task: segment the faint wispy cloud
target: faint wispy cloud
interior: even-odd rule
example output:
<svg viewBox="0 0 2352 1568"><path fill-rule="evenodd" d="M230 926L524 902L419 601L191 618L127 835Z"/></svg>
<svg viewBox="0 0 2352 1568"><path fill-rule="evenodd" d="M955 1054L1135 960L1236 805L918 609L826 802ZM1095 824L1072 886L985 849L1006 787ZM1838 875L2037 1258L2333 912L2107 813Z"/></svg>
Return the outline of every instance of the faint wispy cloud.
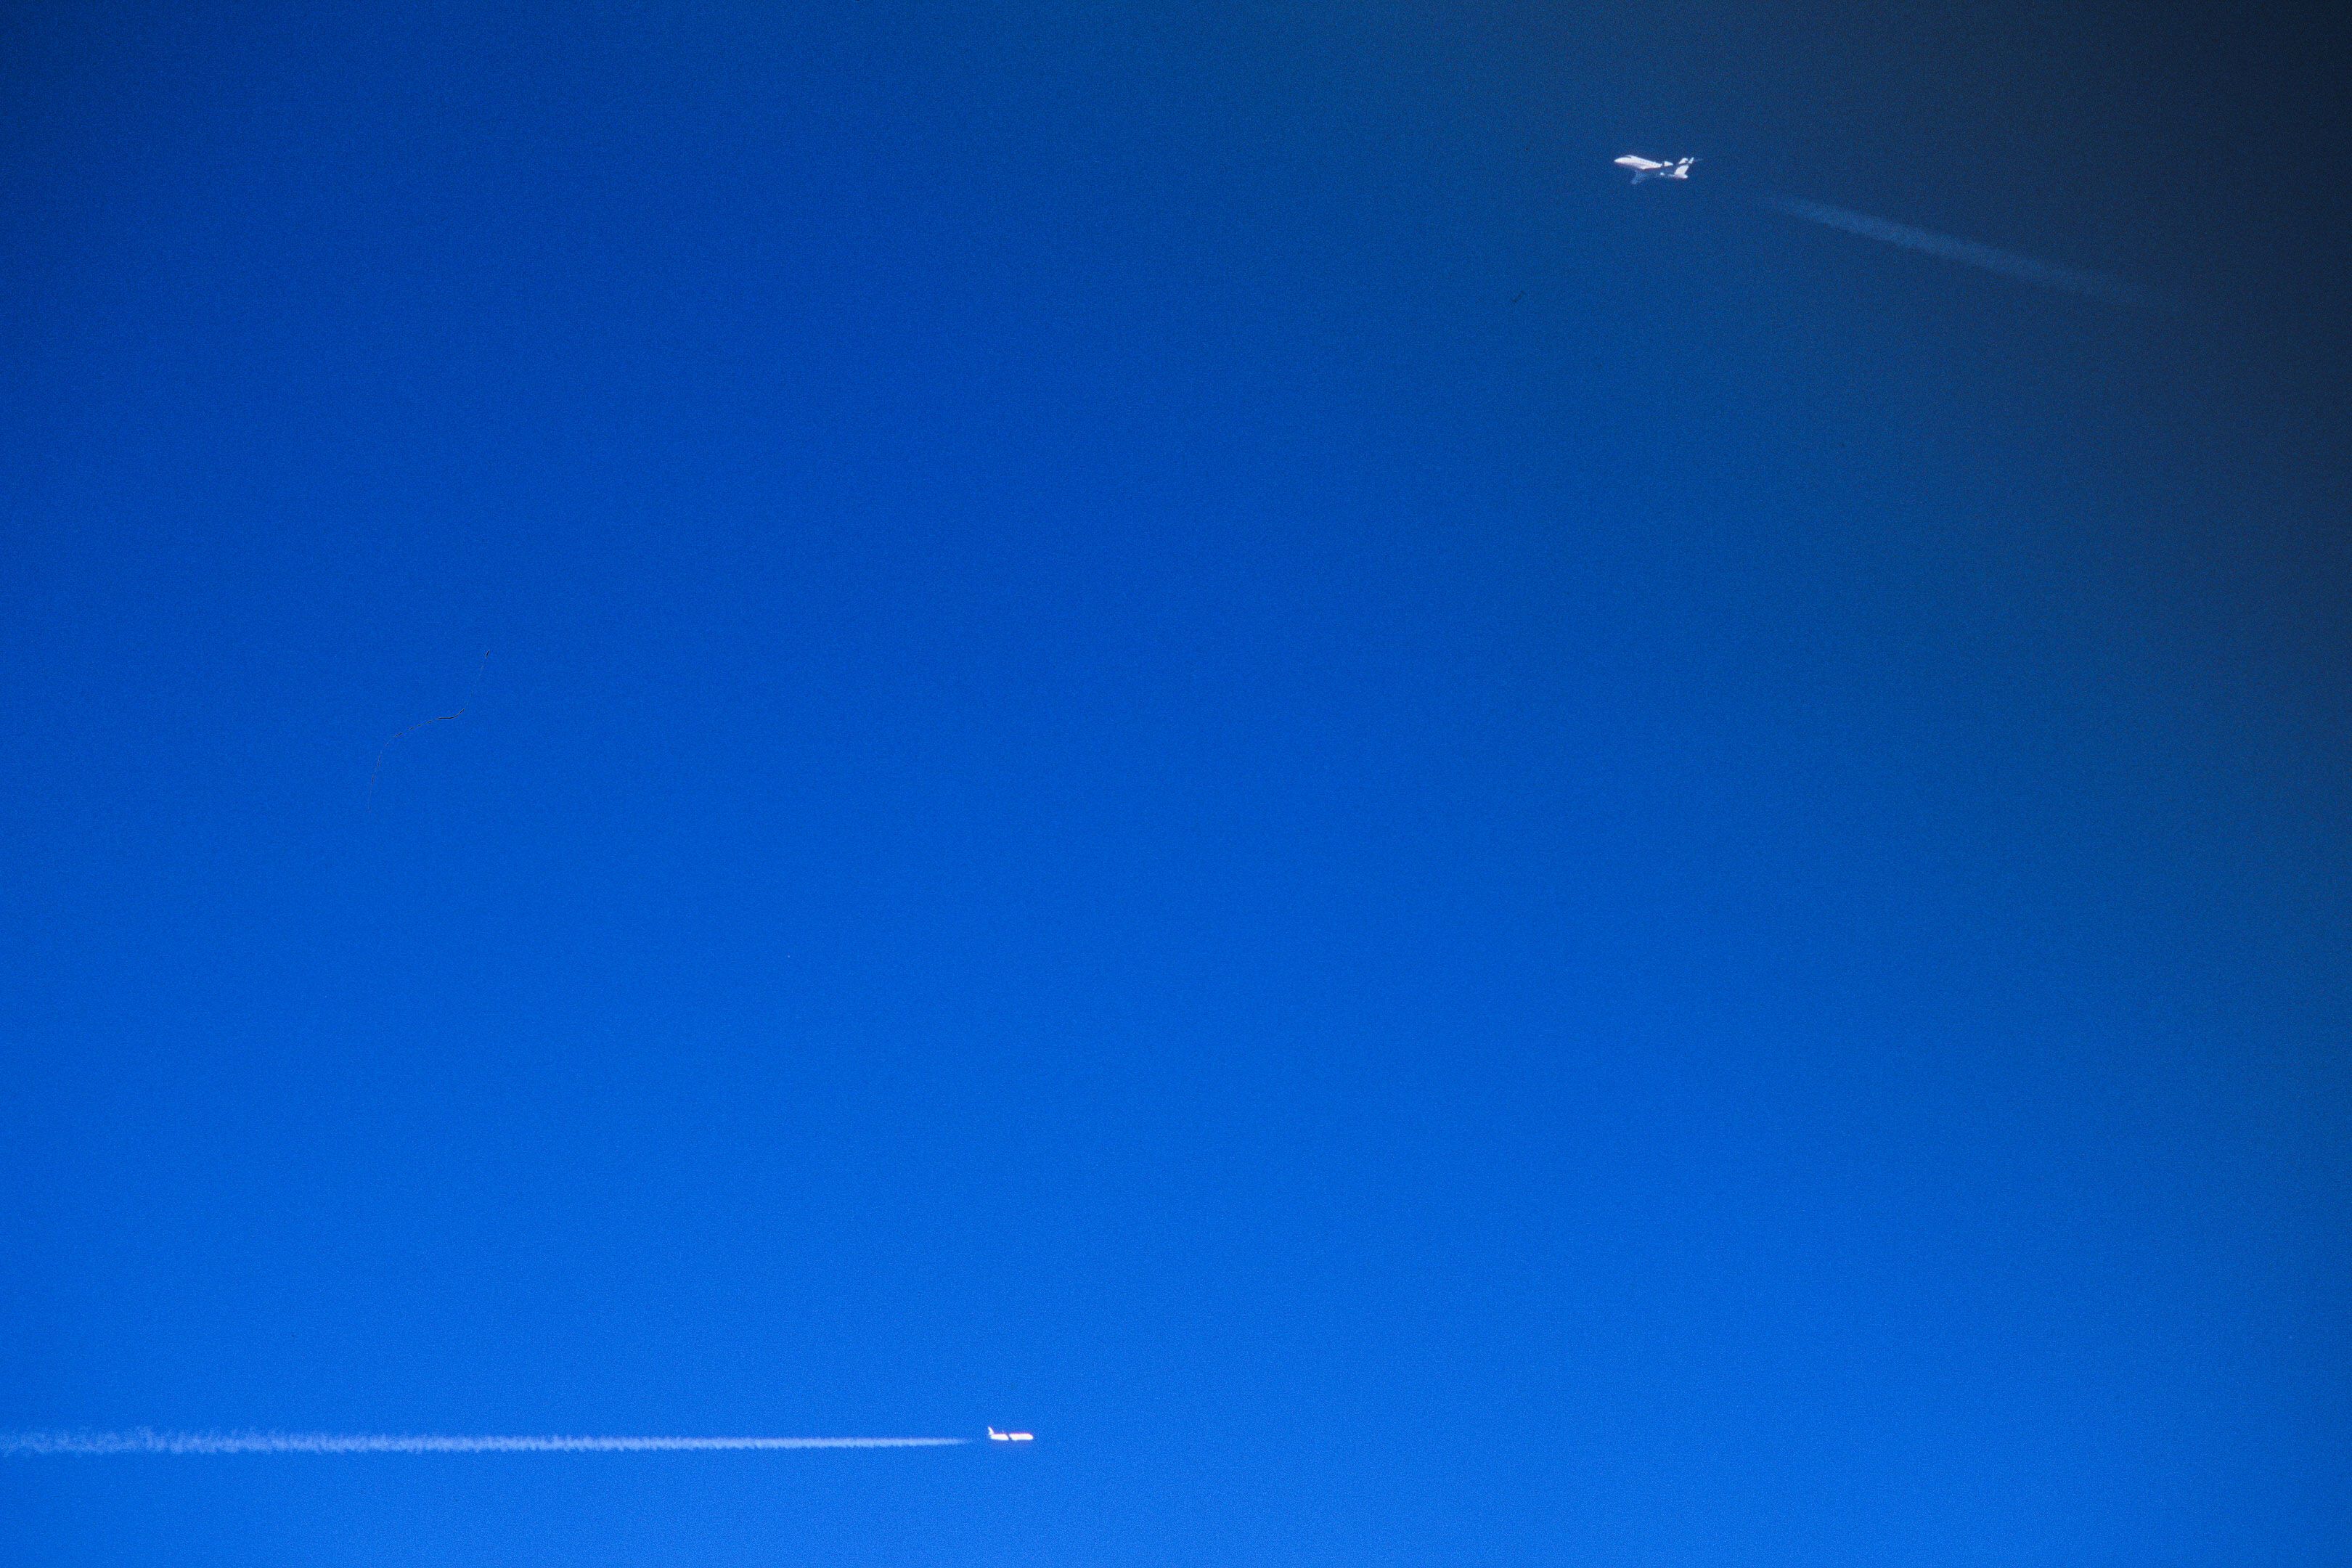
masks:
<svg viewBox="0 0 2352 1568"><path fill-rule="evenodd" d="M1752 198L1768 208L1854 235L2000 274L2028 283L2146 310L2168 309L2171 301L2158 292L2109 275L2045 261L1976 242L1809 200L1765 193Z"/></svg>

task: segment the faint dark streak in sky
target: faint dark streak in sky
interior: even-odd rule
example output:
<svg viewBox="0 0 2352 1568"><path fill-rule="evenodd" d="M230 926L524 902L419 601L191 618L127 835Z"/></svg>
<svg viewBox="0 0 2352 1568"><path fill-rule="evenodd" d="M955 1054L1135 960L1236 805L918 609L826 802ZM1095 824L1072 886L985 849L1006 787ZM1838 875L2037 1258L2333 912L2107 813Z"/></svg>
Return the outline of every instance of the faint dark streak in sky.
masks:
<svg viewBox="0 0 2352 1568"><path fill-rule="evenodd" d="M462 718L468 710L486 667L489 650L485 649L464 703L456 710L413 723L392 735L380 750L371 774L368 795L370 813L383 765L392 745L406 736L429 726Z"/></svg>

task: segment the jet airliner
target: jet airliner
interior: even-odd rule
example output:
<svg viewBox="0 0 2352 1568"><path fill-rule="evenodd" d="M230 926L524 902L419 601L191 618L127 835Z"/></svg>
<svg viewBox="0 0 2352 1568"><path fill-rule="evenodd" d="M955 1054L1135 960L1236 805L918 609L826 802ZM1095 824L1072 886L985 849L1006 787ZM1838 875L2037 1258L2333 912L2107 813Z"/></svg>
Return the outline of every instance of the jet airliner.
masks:
<svg viewBox="0 0 2352 1568"><path fill-rule="evenodd" d="M1613 159L1614 165L1632 171L1632 184L1638 184L1646 179L1656 178L1687 181L1691 168L1698 160L1694 156L1663 163L1630 154Z"/></svg>

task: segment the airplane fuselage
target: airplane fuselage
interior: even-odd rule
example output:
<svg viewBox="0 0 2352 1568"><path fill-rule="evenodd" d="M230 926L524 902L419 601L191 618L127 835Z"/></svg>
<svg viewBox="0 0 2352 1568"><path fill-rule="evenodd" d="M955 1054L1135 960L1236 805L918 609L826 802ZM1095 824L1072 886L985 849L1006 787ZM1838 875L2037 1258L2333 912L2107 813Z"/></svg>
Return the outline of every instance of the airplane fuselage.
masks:
<svg viewBox="0 0 2352 1568"><path fill-rule="evenodd" d="M1631 172L1633 184L1637 184L1647 179L1659 178L1687 181L1690 176L1691 166L1698 160L1694 156L1669 162L1654 161L1635 155L1627 155L1612 160L1616 165Z"/></svg>

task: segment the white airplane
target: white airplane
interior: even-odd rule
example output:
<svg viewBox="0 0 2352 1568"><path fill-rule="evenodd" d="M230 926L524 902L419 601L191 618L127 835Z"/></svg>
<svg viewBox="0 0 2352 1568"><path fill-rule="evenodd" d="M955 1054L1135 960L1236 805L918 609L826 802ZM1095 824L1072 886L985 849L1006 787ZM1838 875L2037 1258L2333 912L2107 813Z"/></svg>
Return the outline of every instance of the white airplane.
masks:
<svg viewBox="0 0 2352 1568"><path fill-rule="evenodd" d="M1000 1432L992 1426L987 1428L987 1436L992 1441L1005 1442L1030 1442L1034 1440L1034 1434L1026 1432Z"/></svg>
<svg viewBox="0 0 2352 1568"><path fill-rule="evenodd" d="M1688 180L1691 167L1698 160L1695 157L1686 157L1668 163L1662 163L1630 154L1612 160L1615 165L1632 171L1632 183L1637 184L1649 178Z"/></svg>

